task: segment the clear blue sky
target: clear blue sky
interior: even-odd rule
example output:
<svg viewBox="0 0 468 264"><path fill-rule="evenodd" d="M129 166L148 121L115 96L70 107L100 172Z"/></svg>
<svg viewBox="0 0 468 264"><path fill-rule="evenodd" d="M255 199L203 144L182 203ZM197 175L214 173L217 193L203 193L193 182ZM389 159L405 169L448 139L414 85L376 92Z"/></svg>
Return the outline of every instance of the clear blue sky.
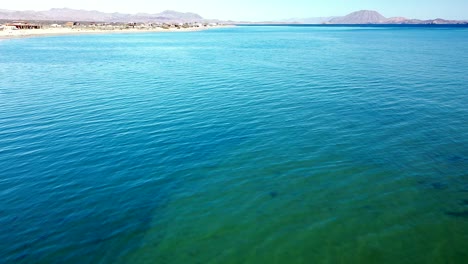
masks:
<svg viewBox="0 0 468 264"><path fill-rule="evenodd" d="M206 18L259 21L297 17L312 17L345 15L351 12L363 9L375 10L387 17L398 16L423 19L435 18L458 19L468 19L468 0L228 0L121 0L82 0L74 1L52 0L24 0L22 1L1 1L0 9L27 10L44 10L54 7L61 8L63 7L111 12L134 13L141 12L156 13L167 9L188 12L195 12Z"/></svg>

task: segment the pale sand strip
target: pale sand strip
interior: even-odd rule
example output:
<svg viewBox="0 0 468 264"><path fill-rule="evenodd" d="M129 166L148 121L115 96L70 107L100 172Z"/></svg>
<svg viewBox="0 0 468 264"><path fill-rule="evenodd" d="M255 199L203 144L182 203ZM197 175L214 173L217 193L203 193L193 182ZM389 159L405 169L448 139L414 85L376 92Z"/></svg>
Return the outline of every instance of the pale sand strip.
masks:
<svg viewBox="0 0 468 264"><path fill-rule="evenodd" d="M161 28L141 29L111 29L107 30L99 29L91 29L59 28L34 29L16 30L6 30L0 31L0 39L10 39L17 38L36 37L47 36L68 35L91 34L103 34L126 33L136 33L159 32L184 32L199 31L217 28L226 27L230 26L209 26L211 27L194 28L196 27L186 28L181 28L179 29L175 28L165 29Z"/></svg>

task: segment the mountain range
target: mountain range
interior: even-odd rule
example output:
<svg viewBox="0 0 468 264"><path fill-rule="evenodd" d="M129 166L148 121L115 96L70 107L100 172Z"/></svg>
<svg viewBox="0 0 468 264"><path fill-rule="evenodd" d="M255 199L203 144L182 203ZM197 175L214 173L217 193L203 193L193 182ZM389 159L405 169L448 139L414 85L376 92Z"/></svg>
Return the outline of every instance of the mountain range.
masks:
<svg viewBox="0 0 468 264"><path fill-rule="evenodd" d="M154 14L144 13L131 14L119 13L108 13L97 11L80 10L65 8L55 8L45 11L22 11L0 10L0 19L7 20L23 20L46 21L68 21L91 22L196 22L205 20L200 15L193 13L185 13L169 10L159 13Z"/></svg>
<svg viewBox="0 0 468 264"><path fill-rule="evenodd" d="M208 20L197 14L193 13L186 13L169 10L154 14L146 13L129 14L121 13L107 13L98 11L80 10L65 8L53 8L46 11L24 11L0 10L0 20L58 21L100 22L197 22L206 21L215 22L222 22L232 24L251 24L252 22L245 21L243 22L212 20ZM344 16L322 17L300 18L293 18L282 20L257 23L255 24L268 23L284 23L307 24L468 24L468 21L438 19L428 20L409 19L402 17L395 17L387 18L376 11L368 10L360 10Z"/></svg>

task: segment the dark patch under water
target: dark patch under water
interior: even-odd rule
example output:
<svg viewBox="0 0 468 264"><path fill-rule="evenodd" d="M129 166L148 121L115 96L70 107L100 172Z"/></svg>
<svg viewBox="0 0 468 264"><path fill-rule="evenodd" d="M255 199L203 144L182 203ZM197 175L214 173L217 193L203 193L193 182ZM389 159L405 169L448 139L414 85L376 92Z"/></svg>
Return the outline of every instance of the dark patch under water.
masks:
<svg viewBox="0 0 468 264"><path fill-rule="evenodd" d="M453 162L459 162L464 161L464 158L460 156L454 155L456 156L452 156L448 158L448 161Z"/></svg>
<svg viewBox="0 0 468 264"><path fill-rule="evenodd" d="M276 191L271 191L269 194L271 198L275 198L280 194Z"/></svg>
<svg viewBox="0 0 468 264"><path fill-rule="evenodd" d="M465 210L460 212L454 211L446 211L445 214L450 216L462 218L468 218L468 210Z"/></svg>
<svg viewBox="0 0 468 264"><path fill-rule="evenodd" d="M439 190L443 190L448 188L448 184L443 182L431 182L430 180L424 179L423 180L419 180L416 182L420 185L423 185L424 188L434 189Z"/></svg>
<svg viewBox="0 0 468 264"><path fill-rule="evenodd" d="M437 182L433 183L431 185L434 189L441 190L445 189L449 186L445 183Z"/></svg>

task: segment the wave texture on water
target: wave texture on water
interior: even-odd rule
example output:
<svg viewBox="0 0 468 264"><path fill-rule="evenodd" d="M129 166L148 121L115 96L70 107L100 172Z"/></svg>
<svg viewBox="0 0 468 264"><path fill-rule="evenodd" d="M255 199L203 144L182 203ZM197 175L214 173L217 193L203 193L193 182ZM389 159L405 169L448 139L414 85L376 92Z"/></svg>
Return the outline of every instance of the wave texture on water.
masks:
<svg viewBox="0 0 468 264"><path fill-rule="evenodd" d="M8 263L394 263L464 263L468 257L468 32L465 28L317 27L237 27L192 33L68 36L0 41L0 262Z"/></svg>

